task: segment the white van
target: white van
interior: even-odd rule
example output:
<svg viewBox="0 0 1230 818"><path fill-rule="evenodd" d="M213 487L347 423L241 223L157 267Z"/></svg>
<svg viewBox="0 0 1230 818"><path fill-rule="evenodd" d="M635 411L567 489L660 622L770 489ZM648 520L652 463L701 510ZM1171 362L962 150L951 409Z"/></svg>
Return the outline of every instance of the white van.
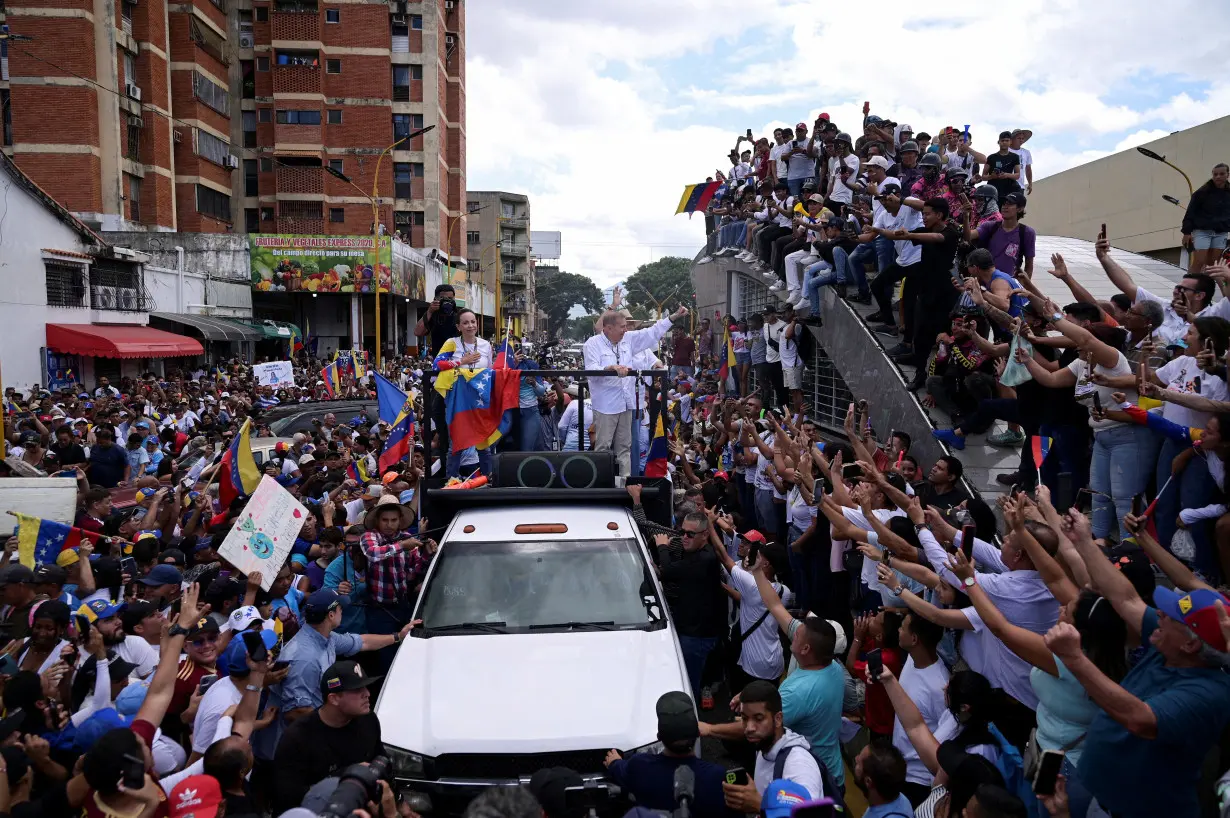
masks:
<svg viewBox="0 0 1230 818"><path fill-rule="evenodd" d="M589 781L604 779L604 755L613 748L623 752L658 750L655 703L664 692L689 689L682 655L645 542L629 510L621 506L553 504L474 508L459 511L448 526L413 615L424 623L400 646L375 708L398 788L427 794L436 805L462 805L487 786L523 783L540 767L567 766Z"/></svg>

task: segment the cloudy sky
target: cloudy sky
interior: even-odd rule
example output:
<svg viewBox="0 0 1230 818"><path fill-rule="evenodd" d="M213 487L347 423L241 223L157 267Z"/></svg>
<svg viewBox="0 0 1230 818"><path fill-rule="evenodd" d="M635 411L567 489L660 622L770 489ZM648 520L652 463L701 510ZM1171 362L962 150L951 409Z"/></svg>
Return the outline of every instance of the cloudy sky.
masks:
<svg viewBox="0 0 1230 818"><path fill-rule="evenodd" d="M530 195L533 229L563 231L563 269L588 275L605 288L661 255L693 256L703 239L703 220L672 215L684 186L728 167L725 155L747 127L759 136L827 111L843 130L857 130L864 99L880 114L934 134L944 124L971 125L975 147L992 151L999 130L1029 127L1037 178L1230 113L1230 55L1223 38L1230 16L1226 0L1046 0L946 5L944 16L917 11L935 4L889 0L872 5L791 0L474 0L467 3L468 188L508 190Z"/></svg>

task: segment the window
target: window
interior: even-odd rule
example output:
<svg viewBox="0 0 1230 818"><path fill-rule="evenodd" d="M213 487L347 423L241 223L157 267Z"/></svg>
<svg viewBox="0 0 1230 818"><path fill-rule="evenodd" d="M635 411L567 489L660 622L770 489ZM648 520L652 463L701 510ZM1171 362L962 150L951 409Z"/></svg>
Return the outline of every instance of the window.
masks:
<svg viewBox="0 0 1230 818"><path fill-rule="evenodd" d="M410 72L410 80L422 81L423 77L423 69L422 65L415 64L409 66Z"/></svg>
<svg viewBox="0 0 1230 818"><path fill-rule="evenodd" d="M339 109L329 109L327 112L327 120L328 124L341 124L343 120L343 111Z"/></svg>
<svg viewBox="0 0 1230 818"><path fill-rule="evenodd" d="M253 148L257 146L257 136L256 132L257 120L257 115L255 111L246 110L241 112L241 117L244 147L249 148Z"/></svg>
<svg viewBox="0 0 1230 818"><path fill-rule="evenodd" d="M319 54L315 51L301 51L279 50L276 55L276 61L279 66L302 66L317 67L319 64Z"/></svg>
<svg viewBox="0 0 1230 818"><path fill-rule="evenodd" d="M245 220L245 232L252 233L256 233L260 232L260 223L259 210L256 208L246 208L244 212Z"/></svg>
<svg viewBox="0 0 1230 818"><path fill-rule="evenodd" d="M420 114L393 114L393 127L395 140L400 140L405 138L414 131L423 128L423 116Z"/></svg>
<svg viewBox="0 0 1230 818"><path fill-rule="evenodd" d="M410 100L410 66L394 65L392 69L393 101L397 101L406 102Z"/></svg>
<svg viewBox="0 0 1230 818"><path fill-rule="evenodd" d="M423 177L423 163L394 163L394 176L395 198L414 198L413 194L412 179L416 176Z"/></svg>
<svg viewBox="0 0 1230 818"><path fill-rule="evenodd" d="M136 61L135 55L127 51L123 51L123 61L126 81L134 85L138 84L137 80Z"/></svg>
<svg viewBox="0 0 1230 818"><path fill-rule="evenodd" d="M277 112L277 124L286 124L313 125L319 126L321 122L320 110L287 110L279 109Z"/></svg>
<svg viewBox="0 0 1230 818"><path fill-rule="evenodd" d="M231 200L229 195L203 185L198 184L196 187L197 209L200 214L229 222L231 221Z"/></svg>
<svg viewBox="0 0 1230 818"><path fill-rule="evenodd" d="M260 160L260 172L273 172L273 159L266 157L262 157Z"/></svg>
<svg viewBox="0 0 1230 818"><path fill-rule="evenodd" d="M130 220L136 222L141 222L141 212L140 207L142 178L135 176L128 176L128 197L130 209Z"/></svg>
<svg viewBox="0 0 1230 818"><path fill-rule="evenodd" d="M138 163L141 159L140 152L140 148L141 134L143 126L143 121L141 117L131 116L127 117L126 146L126 158Z"/></svg>
<svg viewBox="0 0 1230 818"><path fill-rule="evenodd" d="M246 158L243 162L245 191L244 189L244 196L254 197L259 195L258 161Z"/></svg>
<svg viewBox="0 0 1230 818"><path fill-rule="evenodd" d="M259 111L259 121L265 123L270 122L272 117L272 109L268 108L261 108Z"/></svg>
<svg viewBox="0 0 1230 818"><path fill-rule="evenodd" d="M335 171L340 173L344 173L344 165L342 159L330 159L329 162L329 167Z"/></svg>
<svg viewBox="0 0 1230 818"><path fill-rule="evenodd" d="M517 272L516 267L516 261L513 259L503 259L503 274L506 276L515 277Z"/></svg>
<svg viewBox="0 0 1230 818"><path fill-rule="evenodd" d="M10 91L7 89L0 89L0 145L8 146L12 146L12 127L10 101Z"/></svg>
<svg viewBox="0 0 1230 818"><path fill-rule="evenodd" d="M270 69L270 61L268 57L257 57L256 63L258 72L268 72Z"/></svg>
<svg viewBox="0 0 1230 818"><path fill-rule="evenodd" d="M341 74L341 59L326 59L326 74Z"/></svg>
<svg viewBox="0 0 1230 818"><path fill-rule="evenodd" d="M422 15L410 15L410 27L415 30L423 30L423 19Z"/></svg>
<svg viewBox="0 0 1230 818"><path fill-rule="evenodd" d="M226 166L230 153L230 144L223 140L199 128L196 130L197 144L197 154L203 158L218 165Z"/></svg>
<svg viewBox="0 0 1230 818"><path fill-rule="evenodd" d="M467 213L471 214L479 212L481 209L481 203L477 201L467 201Z"/></svg>
<svg viewBox="0 0 1230 818"><path fill-rule="evenodd" d="M257 7L254 9L255 15L255 22L268 22L268 15L269 11L268 7Z"/></svg>
<svg viewBox="0 0 1230 818"><path fill-rule="evenodd" d="M425 225L425 214L421 211L396 211L394 215L395 228L408 228L414 226L421 226Z"/></svg>
<svg viewBox="0 0 1230 818"><path fill-rule="evenodd" d="M344 223L345 219L345 208L330 208L329 213L329 220L333 223Z"/></svg>
<svg viewBox="0 0 1230 818"><path fill-rule="evenodd" d="M501 202L501 216L504 218L514 218L515 214L515 207L513 203L509 202Z"/></svg>
<svg viewBox="0 0 1230 818"><path fill-rule="evenodd" d="M340 23L340 9L326 9L326 23Z"/></svg>
<svg viewBox="0 0 1230 818"><path fill-rule="evenodd" d="M467 244L474 245L481 243L481 235L479 231L467 231Z"/></svg>
<svg viewBox="0 0 1230 818"><path fill-rule="evenodd" d="M195 96L212 109L229 117L229 94L224 87L215 83L199 71L193 71L193 88Z"/></svg>
<svg viewBox="0 0 1230 818"><path fill-rule="evenodd" d="M391 53L410 53L408 27L404 22L400 23L391 21Z"/></svg>
<svg viewBox="0 0 1230 818"><path fill-rule="evenodd" d="M47 306L64 307L85 307L85 277L86 269L84 265L49 260L45 262Z"/></svg>
<svg viewBox="0 0 1230 818"><path fill-rule="evenodd" d="M260 220L263 222L273 221L275 217L273 207L262 207L260 210Z"/></svg>

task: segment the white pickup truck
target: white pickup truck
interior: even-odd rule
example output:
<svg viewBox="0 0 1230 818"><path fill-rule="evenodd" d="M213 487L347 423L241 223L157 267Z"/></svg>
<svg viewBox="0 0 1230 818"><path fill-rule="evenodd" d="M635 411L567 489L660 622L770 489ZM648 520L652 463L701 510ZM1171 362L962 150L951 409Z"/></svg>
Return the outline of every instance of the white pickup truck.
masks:
<svg viewBox="0 0 1230 818"><path fill-rule="evenodd" d="M540 767L567 766L589 781L602 780L604 755L613 748L624 752L653 749L657 741L655 702L664 692L689 689L682 654L642 535L629 509L616 504L555 504L471 508L458 511L449 524L413 615L424 622L399 648L375 708L398 788L428 795L436 806L463 804L487 786L523 783Z"/></svg>

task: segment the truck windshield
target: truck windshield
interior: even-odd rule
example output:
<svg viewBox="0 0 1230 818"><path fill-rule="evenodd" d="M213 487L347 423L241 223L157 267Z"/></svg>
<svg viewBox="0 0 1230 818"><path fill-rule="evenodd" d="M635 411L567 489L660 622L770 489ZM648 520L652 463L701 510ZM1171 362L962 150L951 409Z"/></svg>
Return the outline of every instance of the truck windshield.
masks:
<svg viewBox="0 0 1230 818"><path fill-rule="evenodd" d="M635 540L577 540L459 543L444 547L438 555L418 613L427 632L445 627L454 632L465 632L467 622L485 632L484 624L496 625L501 631L579 630L649 628L663 622L662 606Z"/></svg>

